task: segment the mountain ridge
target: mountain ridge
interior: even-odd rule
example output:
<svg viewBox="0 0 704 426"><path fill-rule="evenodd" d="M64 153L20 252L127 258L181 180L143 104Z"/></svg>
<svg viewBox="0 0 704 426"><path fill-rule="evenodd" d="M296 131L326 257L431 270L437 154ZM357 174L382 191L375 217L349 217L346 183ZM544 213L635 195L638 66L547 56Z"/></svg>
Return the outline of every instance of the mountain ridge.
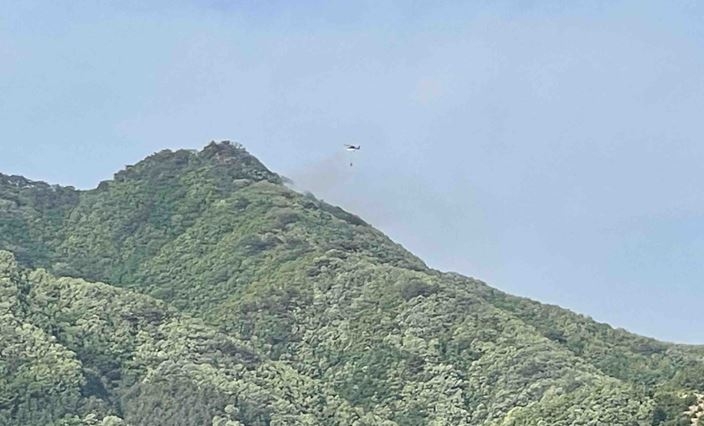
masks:
<svg viewBox="0 0 704 426"><path fill-rule="evenodd" d="M18 186L0 174L0 249L9 250L24 268L44 268L51 274L107 282L128 292L159 300L177 314L195 318L217 332L250 346L258 358L283 365L303 383L316 383L320 394L339 399L361 415L350 423L338 418L337 424L528 424L535 419L562 424L678 424L690 402L687 395L704 390L701 347L669 344L618 330L567 310L508 295L474 279L430 269L423 262L358 217L308 195L296 193L240 145L212 143L200 151L162 151L122 170L93 190L80 191L36 183ZM105 388L105 412L120 418L124 387ZM226 421L266 425L282 412L250 416L238 414ZM325 403L308 413L301 412L297 421L319 424ZM123 417L129 423L140 424L155 411L146 404L143 411ZM204 408L203 415L225 419L225 405ZM97 369L98 380L107 382L110 371ZM155 363L154 372L167 366ZM100 340L95 347L110 345Z"/></svg>

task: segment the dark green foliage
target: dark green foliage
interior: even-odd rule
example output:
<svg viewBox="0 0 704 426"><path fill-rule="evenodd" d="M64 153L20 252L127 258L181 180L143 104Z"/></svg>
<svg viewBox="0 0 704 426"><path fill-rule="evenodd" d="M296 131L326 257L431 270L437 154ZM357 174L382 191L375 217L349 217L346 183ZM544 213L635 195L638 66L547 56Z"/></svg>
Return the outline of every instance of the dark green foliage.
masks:
<svg viewBox="0 0 704 426"><path fill-rule="evenodd" d="M131 424L138 424L158 426L176 426L205 425L210 424L214 417L223 413L229 399L212 387L200 386L188 379L169 375L165 375L147 383L137 383L125 393L121 400L121 405L125 420Z"/></svg>
<svg viewBox="0 0 704 426"><path fill-rule="evenodd" d="M39 264L46 264L51 256L51 250L45 245L45 241L54 241L59 238L58 233L67 214L79 202L79 193L70 187L51 186L45 183L32 181L18 176L9 176L0 174L0 247L10 250L15 254L16 258L26 265Z"/></svg>
<svg viewBox="0 0 704 426"><path fill-rule="evenodd" d="M689 407L697 403L697 397L693 394L682 394L681 392L669 391L664 391L656 394L654 399L655 401L655 407L652 419L652 425L673 426L678 426L691 425L691 418L685 414Z"/></svg>
<svg viewBox="0 0 704 426"><path fill-rule="evenodd" d="M401 283L400 289L401 297L406 301L419 296L427 297L435 293L438 289L438 286L430 285L418 279L412 279L407 282Z"/></svg>
<svg viewBox="0 0 704 426"><path fill-rule="evenodd" d="M201 151L162 151L122 171L92 191L78 191L0 175L0 247L15 254L0 251L0 424L133 425L419 425L424 424L451 425L677 425L692 418L684 412L698 403L697 395L704 391L704 349L663 343L618 330L565 310L501 293L476 280L430 270L423 262L350 213L284 187L283 180L236 144L211 144Z"/></svg>

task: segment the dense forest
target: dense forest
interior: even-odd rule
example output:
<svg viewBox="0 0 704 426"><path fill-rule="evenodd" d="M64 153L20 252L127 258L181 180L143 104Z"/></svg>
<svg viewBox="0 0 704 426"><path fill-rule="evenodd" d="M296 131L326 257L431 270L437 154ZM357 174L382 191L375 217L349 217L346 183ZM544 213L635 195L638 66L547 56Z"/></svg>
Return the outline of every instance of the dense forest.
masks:
<svg viewBox="0 0 704 426"><path fill-rule="evenodd" d="M238 144L212 143L200 151L161 151L122 171L92 190L82 191L0 174L0 425L494 425L692 425L702 411L704 388L704 347L666 344L620 330L560 308L505 294L475 279L436 271L356 216L308 195L295 192Z"/></svg>

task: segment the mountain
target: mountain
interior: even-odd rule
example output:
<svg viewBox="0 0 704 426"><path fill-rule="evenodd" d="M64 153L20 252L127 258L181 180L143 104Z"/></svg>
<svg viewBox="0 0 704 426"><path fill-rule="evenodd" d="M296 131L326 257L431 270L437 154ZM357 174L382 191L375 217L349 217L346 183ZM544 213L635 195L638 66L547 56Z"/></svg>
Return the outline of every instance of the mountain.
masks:
<svg viewBox="0 0 704 426"><path fill-rule="evenodd" d="M161 151L122 171L92 190L82 191L0 174L0 327L3 342L0 355L0 425L492 425L688 425L695 421L704 391L704 347L668 344L610 327L564 309L505 294L477 280L435 270L353 214L288 188L282 179L236 143L212 143L200 151Z"/></svg>

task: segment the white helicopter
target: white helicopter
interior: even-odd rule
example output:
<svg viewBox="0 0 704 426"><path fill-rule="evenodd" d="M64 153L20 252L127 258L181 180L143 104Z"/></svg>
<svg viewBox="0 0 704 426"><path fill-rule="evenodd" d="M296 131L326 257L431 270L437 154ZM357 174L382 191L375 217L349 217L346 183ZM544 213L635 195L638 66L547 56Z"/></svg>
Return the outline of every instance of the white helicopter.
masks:
<svg viewBox="0 0 704 426"><path fill-rule="evenodd" d="M361 149L361 145L357 145L345 144L346 149L351 152L358 151ZM354 166L353 165L352 161L351 163L350 161L350 167Z"/></svg>

